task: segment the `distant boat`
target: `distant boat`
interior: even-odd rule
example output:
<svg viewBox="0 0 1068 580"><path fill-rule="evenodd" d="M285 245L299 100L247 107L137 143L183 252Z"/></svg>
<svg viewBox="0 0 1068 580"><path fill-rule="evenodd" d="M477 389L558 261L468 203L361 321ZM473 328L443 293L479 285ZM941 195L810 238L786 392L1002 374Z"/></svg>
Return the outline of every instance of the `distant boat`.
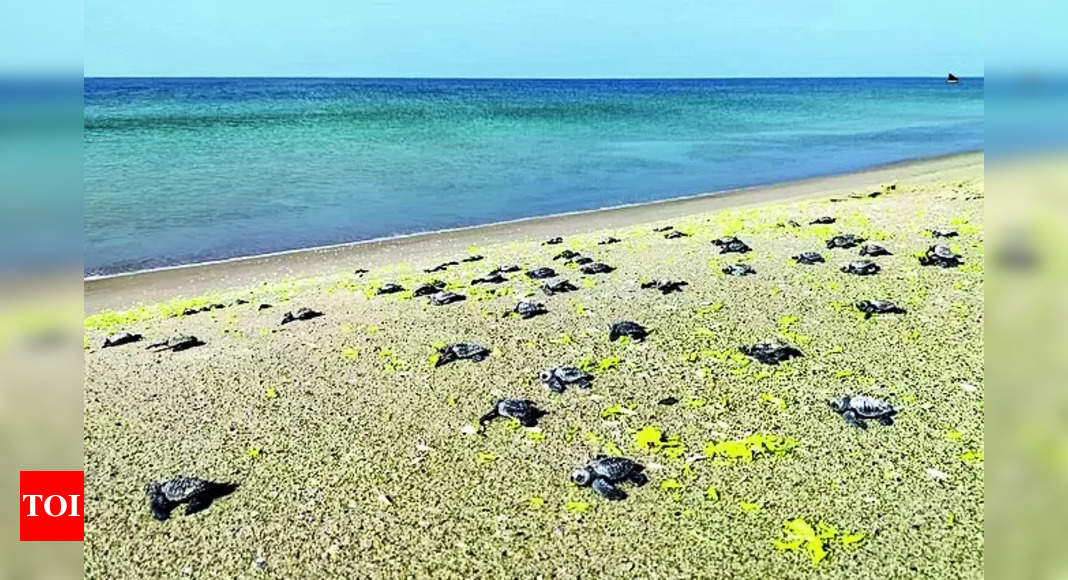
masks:
<svg viewBox="0 0 1068 580"><path fill-rule="evenodd" d="M954 75L951 73L949 73L946 82L948 84L955 84L959 83L959 79Z"/></svg>

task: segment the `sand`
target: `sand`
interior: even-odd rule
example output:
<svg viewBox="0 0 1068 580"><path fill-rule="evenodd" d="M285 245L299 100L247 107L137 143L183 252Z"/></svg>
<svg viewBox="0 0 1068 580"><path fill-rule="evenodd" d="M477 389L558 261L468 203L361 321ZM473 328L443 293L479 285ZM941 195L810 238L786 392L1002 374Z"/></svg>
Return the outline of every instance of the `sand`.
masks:
<svg viewBox="0 0 1068 580"><path fill-rule="evenodd" d="M984 551L983 190L982 156L965 156L791 187L621 210L94 282L87 289L85 404L86 519L85 574L91 577L748 577L981 577ZM202 513L159 522L150 517L141 487L181 472L241 485ZM646 465L650 483L611 503L567 481L570 471L598 453L622 453ZM879 395L902 409L896 425L854 429L829 410L827 399L847 394ZM467 283L503 263L554 267L581 290L547 298L520 272L494 289ZM885 244L895 255L875 259L884 270L871 278L842 274L838 265L856 258L856 250L826 250L823 241L838 232L854 232ZM530 398L548 412L536 430L496 421L482 434L470 433L479 416L502 396ZM374 297L372 289L387 281L413 286L436 277L469 299L439 308L406 293ZM949 241L967 260L957 269L921 267L913 254L933 243L926 229L951 226L962 235ZM708 443L743 440L755 434L788 438L793 444L745 459L701 458ZM775 368L744 359L737 347L776 337L791 340L806 356ZM581 363L593 369L593 389L550 393L536 378L545 367ZM435 345L463 340L493 349L488 360L431 367ZM800 518L829 526L820 540L786 550L783 522ZM610 274L585 276L551 257L568 247L618 268ZM644 343L608 342L608 326L616 320L635 320L654 330ZM179 353L149 353L142 346L180 332L199 336L206 345ZM851 304L870 297L893 300L909 312L864 320ZM501 315L531 292L551 313L527 321ZM711 239L736 234L755 249L744 257L719 254ZM100 350L102 338L116 329L141 332L145 342ZM685 291L665 296L638 286L654 277L686 280ZM241 297L251 302L188 316L167 316L178 309ZM282 313L305 305L326 312L321 318L279 326ZM421 269L471 253L486 257L430 275ZM808 249L821 252L827 264L796 266L788 257ZM753 265L756 276L726 277L719 269L738 260ZM692 234L672 241L651 230L667 224ZM638 441L655 428L670 442L652 449ZM116 313L97 310L147 300L161 303ZM566 237L558 247L539 244L550 232ZM806 225L823 214L838 218L833 226ZM595 243L610 234L624 242L603 247ZM348 273L358 265L372 270L361 278Z"/></svg>

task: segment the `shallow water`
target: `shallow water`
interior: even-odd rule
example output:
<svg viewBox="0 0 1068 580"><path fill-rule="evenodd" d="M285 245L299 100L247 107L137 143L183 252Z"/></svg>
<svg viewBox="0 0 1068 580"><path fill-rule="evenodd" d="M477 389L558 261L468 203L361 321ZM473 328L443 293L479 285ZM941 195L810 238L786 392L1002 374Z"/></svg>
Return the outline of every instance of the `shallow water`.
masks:
<svg viewBox="0 0 1068 580"><path fill-rule="evenodd" d="M969 78L954 86L935 79L546 80L213 79L85 79L85 273L115 273L624 204L848 171L892 162L983 148L983 80Z"/></svg>

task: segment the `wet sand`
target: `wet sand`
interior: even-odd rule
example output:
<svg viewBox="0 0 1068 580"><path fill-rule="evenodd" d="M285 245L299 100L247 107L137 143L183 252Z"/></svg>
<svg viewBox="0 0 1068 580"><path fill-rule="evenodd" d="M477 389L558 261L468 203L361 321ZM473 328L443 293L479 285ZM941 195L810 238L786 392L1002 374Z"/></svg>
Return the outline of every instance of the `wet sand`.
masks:
<svg viewBox="0 0 1068 580"><path fill-rule="evenodd" d="M122 310L86 317L85 395L86 532L84 563L86 577L456 577L700 577L789 578L982 577L984 556L984 260L982 156L965 156L734 195L693 200L101 281L88 284L87 309L121 306ZM201 513L158 522L149 513L142 486L183 473L241 485ZM627 455L645 465L650 481L618 503L569 483L569 473L599 453ZM881 397L901 409L894 426L850 427L828 407L828 399L859 394ZM838 266L857 258L857 248L828 250L824 240L843 231L884 243L894 255L874 258L883 271L867 278L843 274ZM498 264L554 268L579 290L549 297L519 271L497 286L470 285ZM548 413L534 430L499 420L478 435L476 420L500 397L529 398ZM943 226L960 232L947 242L965 258L960 268L923 267L915 256L934 242L927 230ZM591 369L593 388L552 393L538 381L538 371L569 363ZM774 367L749 360L738 348L777 337L794 344L805 356ZM485 361L431 366L437 346L460 341L480 343L493 351ZM411 295L412 287L437 278L468 300L439 308ZM586 275L552 258L566 248L615 266L609 274ZM634 319L653 330L646 342L608 341L610 323ZM183 352L151 353L144 346L180 333L196 335L206 344ZM852 305L862 299L890 299L908 312L865 319ZM815 544L792 545L783 522L800 518L820 532ZM759 450L751 459L709 455L709 444L747 441ZM544 303L550 313L527 320L501 316L525 296ZM754 249L745 255L721 254L711 240L736 234ZM143 342L101 349L103 337L120 329L144 334ZM640 286L657 277L689 282L681 293L664 295ZM282 314L302 306L326 315L282 326ZM428 275L422 269L473 253L485 258ZM819 251L827 263L804 267L789 259L801 251ZM737 261L753 265L755 276L729 277L720 269ZM374 290L387 282L401 283L408 291L379 297ZM186 316L169 315L215 302L226 307ZM671 240L653 229L670 225L690 235ZM776 453L754 443L753 436L772 436ZM808 225L821 215L837 218L833 225ZM540 245L551 234L566 238L559 246ZM125 310L139 300L165 302ZM609 234L622 243L598 245Z"/></svg>

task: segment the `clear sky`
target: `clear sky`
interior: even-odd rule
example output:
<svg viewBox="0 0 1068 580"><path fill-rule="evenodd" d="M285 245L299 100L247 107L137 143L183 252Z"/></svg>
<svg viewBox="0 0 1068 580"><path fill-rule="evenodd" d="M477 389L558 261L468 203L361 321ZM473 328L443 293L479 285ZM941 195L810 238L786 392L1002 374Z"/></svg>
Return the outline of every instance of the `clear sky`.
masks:
<svg viewBox="0 0 1068 580"><path fill-rule="evenodd" d="M937 76L952 72L960 76L983 75L984 4L972 0L276 0L85 0L85 75L90 76L295 76L414 77L704 77L767 76Z"/></svg>

